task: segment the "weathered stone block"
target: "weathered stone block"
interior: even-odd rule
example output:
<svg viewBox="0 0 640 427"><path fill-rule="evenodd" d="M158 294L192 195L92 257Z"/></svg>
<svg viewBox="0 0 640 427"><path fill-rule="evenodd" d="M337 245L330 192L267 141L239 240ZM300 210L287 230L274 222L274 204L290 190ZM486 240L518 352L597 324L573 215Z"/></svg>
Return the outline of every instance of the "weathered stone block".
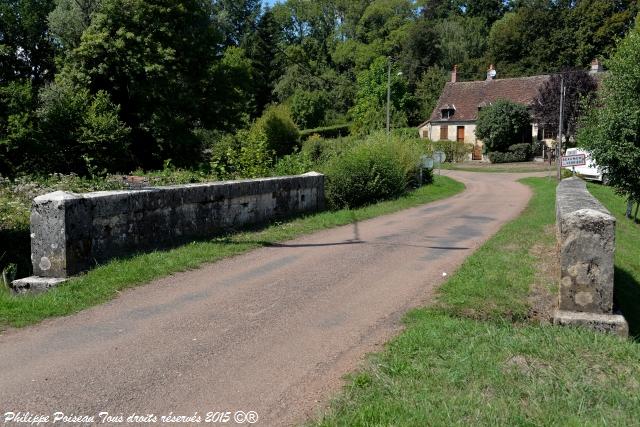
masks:
<svg viewBox="0 0 640 427"><path fill-rule="evenodd" d="M11 288L13 292L18 294L37 293L46 291L68 280L63 278L53 278L32 276L22 279L16 280L11 283Z"/></svg>
<svg viewBox="0 0 640 427"><path fill-rule="evenodd" d="M628 337L629 331L628 324L623 316L619 315L605 314L586 313L571 311L564 311L558 310L554 315L553 321L555 325L568 326L577 326L586 327L601 332L611 333L623 337Z"/></svg>
<svg viewBox="0 0 640 427"><path fill-rule="evenodd" d="M613 306L615 232L615 219L594 197L589 194L583 181L576 178L561 181L557 191L557 221L560 250L561 277L560 284L560 310L605 314L610 314Z"/></svg>

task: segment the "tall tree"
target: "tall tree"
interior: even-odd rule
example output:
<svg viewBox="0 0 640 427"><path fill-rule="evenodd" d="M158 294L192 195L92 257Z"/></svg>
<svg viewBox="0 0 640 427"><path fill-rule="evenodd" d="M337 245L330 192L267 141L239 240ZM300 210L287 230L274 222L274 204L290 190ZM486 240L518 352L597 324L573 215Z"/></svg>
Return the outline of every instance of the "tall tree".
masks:
<svg viewBox="0 0 640 427"><path fill-rule="evenodd" d="M49 27L52 35L61 46L69 50L79 46L83 31L90 25L92 15L97 11L101 4L101 0L57 0L56 7L48 16Z"/></svg>
<svg viewBox="0 0 640 427"><path fill-rule="evenodd" d="M387 101L387 91L389 86L388 71L388 58L380 57L371 64L369 69L360 73L357 79L358 88L354 107L350 111L353 121L353 132L360 134L367 134L375 130L383 129L385 125ZM398 69L394 68L391 73L390 89L391 99L390 109L391 123L394 127L404 127L408 125L407 111L413 107L414 100L408 92L406 80L398 73Z"/></svg>
<svg viewBox="0 0 640 427"><path fill-rule="evenodd" d="M583 121L578 134L578 144L590 150L593 160L607 172L610 183L621 194L625 195L631 200L640 203L640 111L638 107L640 103L640 21L637 21L635 27L619 45L613 56L606 64L610 71L603 82L597 105Z"/></svg>
<svg viewBox="0 0 640 427"><path fill-rule="evenodd" d="M54 8L54 0L3 0L0 4L0 86L14 80L28 79L32 81L35 89L39 88L42 84L53 79L53 74L55 70L54 61L55 49L51 41L47 25L47 16Z"/></svg>
<svg viewBox="0 0 640 427"><path fill-rule="evenodd" d="M567 140L573 141L578 121L584 112L584 108L591 103L597 89L597 80L582 69L569 69L558 74L554 74L539 90L532 107L533 113L538 122L550 127L557 133L559 125L560 107L560 96L561 86L564 85L565 91L563 134Z"/></svg>
<svg viewBox="0 0 640 427"><path fill-rule="evenodd" d="M616 40L622 38L633 25L633 20L638 11L637 1L633 0L582 0L577 2L575 8L571 11L574 27L572 36L575 40L577 61L580 64L586 64L597 56L608 56L615 47Z"/></svg>
<svg viewBox="0 0 640 427"><path fill-rule="evenodd" d="M282 65L283 61L283 51L281 46L282 32L272 12L268 9L260 18L257 25L256 31L248 37L245 44L247 55L252 60L253 74L253 80L255 91L256 110L259 115L266 106L274 100L274 96L273 92L276 82L283 73Z"/></svg>
<svg viewBox="0 0 640 427"><path fill-rule="evenodd" d="M87 82L92 94L102 90L108 93L115 104L121 106L121 117L132 130L133 150L139 162L146 167L161 166L163 160L170 158L177 164L192 163L200 151L190 131L196 126L211 127L216 119L216 105L226 100L204 98L207 86L218 83L211 80L211 70L219 59L219 35L212 21L211 5L199 0L105 0L83 35L81 44L74 51L66 72L75 76L78 81Z"/></svg>
<svg viewBox="0 0 640 427"><path fill-rule="evenodd" d="M415 86L417 81L426 68L437 63L440 58L439 43L439 36L433 28L433 26L425 19L419 19L412 24L409 30L406 38L403 44L399 59L400 65L411 86Z"/></svg>
<svg viewBox="0 0 640 427"><path fill-rule="evenodd" d="M214 0L214 12L216 16L216 20L222 31L225 46L241 46L246 37L255 30L256 23L261 11L261 0Z"/></svg>

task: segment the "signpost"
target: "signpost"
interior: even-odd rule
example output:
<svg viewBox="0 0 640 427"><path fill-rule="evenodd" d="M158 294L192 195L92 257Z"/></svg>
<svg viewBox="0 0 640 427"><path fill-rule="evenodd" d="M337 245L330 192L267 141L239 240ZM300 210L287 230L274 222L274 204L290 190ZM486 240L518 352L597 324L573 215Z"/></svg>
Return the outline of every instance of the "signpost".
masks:
<svg viewBox="0 0 640 427"><path fill-rule="evenodd" d="M586 158L585 154L577 154L575 155L562 156L561 159L561 167L570 167L581 166L586 165Z"/></svg>
<svg viewBox="0 0 640 427"><path fill-rule="evenodd" d="M442 151L437 151L433 153L433 158L435 166L436 165L438 165L438 173L441 174L441 169L440 165L444 162L446 161L446 154Z"/></svg>

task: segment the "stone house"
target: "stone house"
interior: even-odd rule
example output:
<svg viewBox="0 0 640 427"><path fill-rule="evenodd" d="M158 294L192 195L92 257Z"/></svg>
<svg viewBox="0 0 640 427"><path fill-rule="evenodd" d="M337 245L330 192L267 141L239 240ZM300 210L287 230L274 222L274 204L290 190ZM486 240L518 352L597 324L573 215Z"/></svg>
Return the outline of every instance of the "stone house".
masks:
<svg viewBox="0 0 640 427"><path fill-rule="evenodd" d="M550 75L540 75L527 77L496 79L497 72L492 64L487 73L487 78L483 81L457 82L457 66L452 70L450 82L446 83L438 102L429 119L418 127L420 136L434 141L447 140L473 145L472 160L483 160L483 143L475 137L476 122L480 110L498 100L507 100L530 107L540 88L550 79ZM547 148L555 145L556 133L534 122L532 117L531 129L522 136L523 142L542 141ZM603 70L601 63L595 58L591 65L590 74L601 77ZM601 78L596 78L599 83Z"/></svg>
<svg viewBox="0 0 640 427"><path fill-rule="evenodd" d="M451 81L446 84L434 110L428 120L419 126L420 136L434 141L449 140L473 145L472 160L483 160L482 148L483 144L475 135L476 121L480 110L498 100L507 100L527 106L531 105L540 88L551 76L543 75L527 77L496 79L497 72L492 65L488 71L486 81L457 82L457 66L451 74ZM529 142L538 137L538 126L533 122L529 133L523 136L523 142Z"/></svg>

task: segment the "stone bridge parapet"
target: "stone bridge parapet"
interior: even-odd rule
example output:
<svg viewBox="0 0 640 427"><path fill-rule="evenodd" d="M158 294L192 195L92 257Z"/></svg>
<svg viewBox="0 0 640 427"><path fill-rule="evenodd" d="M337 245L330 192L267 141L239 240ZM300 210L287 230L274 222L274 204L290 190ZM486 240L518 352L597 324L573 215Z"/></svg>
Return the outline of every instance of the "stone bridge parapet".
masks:
<svg viewBox="0 0 640 427"><path fill-rule="evenodd" d="M560 284L559 309L554 316L554 323L562 325L583 325L598 330L615 333L624 336L628 335L628 326L623 316L613 314L615 236L616 220L602 204L588 192L585 182L578 178L570 178L562 181L558 186L556 196L556 220L560 257Z"/></svg>
<svg viewBox="0 0 640 427"><path fill-rule="evenodd" d="M44 290L59 283L65 279L114 258L130 256L138 252L170 247L186 242L209 237L224 231L252 224L258 224L307 212L315 212L324 208L324 175L313 172L304 175L147 188L137 190L98 192L79 194L64 192L49 193L34 199L31 214L31 257L34 276L12 282L14 291L20 292Z"/></svg>

